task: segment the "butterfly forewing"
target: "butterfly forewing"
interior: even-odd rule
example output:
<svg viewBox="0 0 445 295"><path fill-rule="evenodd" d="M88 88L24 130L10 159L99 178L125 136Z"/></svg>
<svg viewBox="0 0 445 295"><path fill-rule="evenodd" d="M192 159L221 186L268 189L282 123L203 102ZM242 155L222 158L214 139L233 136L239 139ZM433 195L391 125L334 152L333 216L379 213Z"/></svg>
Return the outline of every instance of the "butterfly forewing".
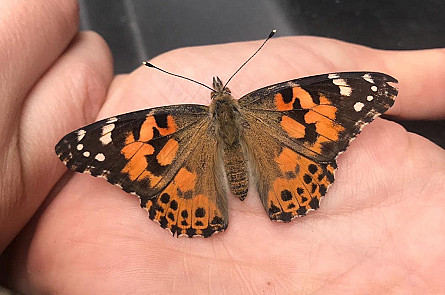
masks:
<svg viewBox="0 0 445 295"><path fill-rule="evenodd" d="M150 198L169 182L177 171L187 156L187 149L179 149L179 145L186 146L190 144L190 134L193 134L203 120L206 120L208 112L207 106L195 105L179 105L162 107L125 114L99 121L68 134L56 145L56 152L60 159L72 170L106 178L111 183L122 187L125 191L134 193L141 197Z"/></svg>

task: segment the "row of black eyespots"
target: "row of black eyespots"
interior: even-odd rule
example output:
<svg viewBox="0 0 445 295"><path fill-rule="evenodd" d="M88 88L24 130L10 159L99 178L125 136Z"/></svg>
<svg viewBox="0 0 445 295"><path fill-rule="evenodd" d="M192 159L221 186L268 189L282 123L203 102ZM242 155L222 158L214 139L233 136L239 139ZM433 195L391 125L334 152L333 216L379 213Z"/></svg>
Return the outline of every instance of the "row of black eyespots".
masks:
<svg viewBox="0 0 445 295"><path fill-rule="evenodd" d="M226 229L227 225L223 221L221 217L215 216L207 228L202 229L200 235L207 237L211 235L216 231L222 231ZM180 235L185 233L190 237L197 235L197 230L191 226L184 231L184 230L178 227L176 223L173 223L170 229L174 235ZM178 209L178 204L175 199L170 201L170 195L166 193L162 193L159 197L160 202L166 205L170 203L169 207L175 211ZM152 206L149 209L149 215L150 219L154 219L156 215L156 212L165 213L164 209L156 201L154 198ZM169 223L167 218L174 222L175 222L175 218L173 213L169 212L167 216L161 216L159 219L160 226L163 228L167 227ZM196 218L204 218L207 213L204 207L198 207L194 213ZM182 210L180 214L184 220L180 221L182 226L189 226L186 220L189 216L189 212L186 210ZM203 226L203 222L199 220L195 222L194 226Z"/></svg>
<svg viewBox="0 0 445 295"><path fill-rule="evenodd" d="M281 191L281 199L286 202L292 200L293 198L292 193L288 190L285 190ZM296 211L298 215L302 216L306 214L307 210L306 206L299 204L299 208ZM301 196L304 191L303 188L298 187L297 189L297 193ZM290 203L287 208L287 209L291 209L295 208L295 204L294 203ZM302 203L306 202L307 200L307 198L302 196ZM281 218L292 218L284 214L284 216L279 217Z"/></svg>
<svg viewBox="0 0 445 295"><path fill-rule="evenodd" d="M328 181L332 183L334 179L333 174L327 170L327 164L321 164L322 170L318 177L319 182L326 176ZM320 195L320 196L324 196L326 194L327 188L325 184L318 184L312 183L311 189L311 193L315 193L318 186ZM282 190L281 193L281 200L286 202L292 200L292 193L288 190ZM316 197L312 197L308 205L313 209L319 209L319 199ZM271 203L269 211L270 216L277 213L281 211L278 207ZM297 187L296 191L298 195L300 195L302 199L302 203L306 203L307 198L303 196L304 190L302 187ZM317 173L318 169L317 165L311 163L308 167L308 171L312 174ZM301 204L297 210L298 215L305 215L307 211L306 206L301 206ZM313 179L308 173L303 176L303 181L307 184L311 183ZM275 218L285 221L288 217L287 214L280 214L280 216ZM292 209L295 208L295 204L292 203L288 205L288 209ZM336 163L332 163L331 166L336 168Z"/></svg>
<svg viewBox="0 0 445 295"><path fill-rule="evenodd" d="M271 220L279 220L284 222L288 222L291 221L292 217L292 213L290 212L285 212L281 210L281 209L271 202L269 208L268 213Z"/></svg>

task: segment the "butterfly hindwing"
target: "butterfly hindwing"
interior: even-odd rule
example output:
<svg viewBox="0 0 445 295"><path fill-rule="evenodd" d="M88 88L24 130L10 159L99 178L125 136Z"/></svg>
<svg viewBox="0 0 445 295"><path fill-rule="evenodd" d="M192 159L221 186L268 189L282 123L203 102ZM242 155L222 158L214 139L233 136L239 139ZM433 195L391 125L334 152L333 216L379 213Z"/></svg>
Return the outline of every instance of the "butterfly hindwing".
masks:
<svg viewBox="0 0 445 295"><path fill-rule="evenodd" d="M288 221L297 216L305 215L308 210L317 208L321 197L325 195L328 187L334 180L335 160L339 153L344 151L365 125L393 105L397 90L387 82L398 82L394 78L381 73L350 72L320 75L284 82L257 90L239 99L242 114L250 125L244 129L244 138L248 147L252 172L257 180L257 187L263 204L271 219L275 220Z"/></svg>
<svg viewBox="0 0 445 295"><path fill-rule="evenodd" d="M168 228L175 235L186 235L190 237L197 236L210 237L213 233L224 231L228 225L227 193L225 189L227 185L223 183L224 179L221 170L222 166L221 162L217 156L217 142L213 130L208 124L202 127L203 132L201 132L192 139L198 143L192 149L188 157L170 183L153 199L142 201L141 205L148 210L150 218L159 222L163 228Z"/></svg>

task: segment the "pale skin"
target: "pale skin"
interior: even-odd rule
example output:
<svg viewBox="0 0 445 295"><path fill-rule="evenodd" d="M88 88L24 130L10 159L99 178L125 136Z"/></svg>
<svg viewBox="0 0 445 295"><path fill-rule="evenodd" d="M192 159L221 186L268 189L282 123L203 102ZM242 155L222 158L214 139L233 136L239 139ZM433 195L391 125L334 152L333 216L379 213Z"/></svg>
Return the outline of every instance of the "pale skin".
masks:
<svg viewBox="0 0 445 295"><path fill-rule="evenodd" d="M77 33L77 1L43 0L11 1L0 3L0 65L0 96L2 100L2 113L0 117L0 218L1 284L29 294L145 294L150 293L213 294L285 294L404 293L408 292L430 294L445 292L445 230L445 154L443 149L420 136L408 132L398 124L379 118L365 128L362 133L339 158L335 182L321 203L321 208L286 225L270 221L254 191L250 190L245 202L229 196L229 226L226 232L204 239L175 238L148 218L137 199L102 180L88 175L69 173L54 153L54 146L64 134L99 119L134 110L175 103L210 103L210 92L205 88L142 66L128 75L113 77L111 54L101 37L91 32ZM400 95L386 115L406 119L445 119L445 49L400 52L382 51L328 39L305 37L274 38L228 85L236 98L260 87L299 77L327 72L361 70L386 72L399 80ZM257 41L182 49L164 54L151 61L158 66L210 84L212 76L218 75L224 81L261 43Z"/></svg>

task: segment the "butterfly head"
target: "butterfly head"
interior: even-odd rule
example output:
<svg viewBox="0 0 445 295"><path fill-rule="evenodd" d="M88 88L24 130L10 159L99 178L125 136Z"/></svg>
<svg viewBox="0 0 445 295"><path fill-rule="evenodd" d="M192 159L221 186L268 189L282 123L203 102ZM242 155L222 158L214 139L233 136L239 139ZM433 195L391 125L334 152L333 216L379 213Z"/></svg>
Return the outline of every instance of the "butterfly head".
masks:
<svg viewBox="0 0 445 295"><path fill-rule="evenodd" d="M218 77L213 77L213 90L211 93L211 98L212 100L219 96L224 96L226 95L231 96L231 92L229 88L228 87L224 87L224 85L220 78Z"/></svg>

